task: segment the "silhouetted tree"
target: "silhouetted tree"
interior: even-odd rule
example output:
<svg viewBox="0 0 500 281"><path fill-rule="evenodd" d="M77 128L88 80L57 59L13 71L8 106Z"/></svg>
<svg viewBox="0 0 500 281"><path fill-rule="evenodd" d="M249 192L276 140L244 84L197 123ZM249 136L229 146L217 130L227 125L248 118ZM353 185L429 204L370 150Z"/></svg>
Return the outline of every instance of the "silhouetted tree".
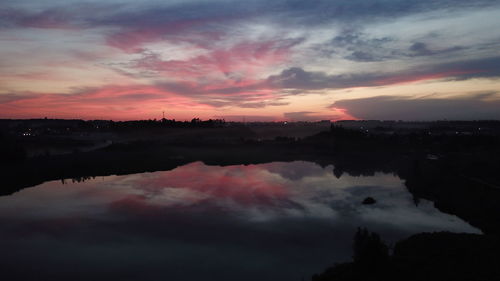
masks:
<svg viewBox="0 0 500 281"><path fill-rule="evenodd" d="M335 166L333 170L333 173L338 180L342 175L343 173L343 170L339 167Z"/></svg>
<svg viewBox="0 0 500 281"><path fill-rule="evenodd" d="M377 233L371 232L364 228L358 228L358 229L354 237L353 248L354 253L353 258L354 262L359 265L365 267L375 267L379 265L388 261L389 255L388 246L382 241L380 237Z"/></svg>

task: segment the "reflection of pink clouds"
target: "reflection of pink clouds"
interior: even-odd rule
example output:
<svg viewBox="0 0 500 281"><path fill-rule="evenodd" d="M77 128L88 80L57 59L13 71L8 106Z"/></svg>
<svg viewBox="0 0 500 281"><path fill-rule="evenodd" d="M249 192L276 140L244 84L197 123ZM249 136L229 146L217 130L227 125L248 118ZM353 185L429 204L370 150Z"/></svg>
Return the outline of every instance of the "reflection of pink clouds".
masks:
<svg viewBox="0 0 500 281"><path fill-rule="evenodd" d="M274 200L286 199L288 195L287 191L284 185L268 174L264 168L256 166L242 166L214 167L206 166L201 163L193 163L168 172L162 173L157 177L143 179L137 184L143 189L154 193L166 188L183 188L199 192L211 197L215 200L226 199L230 199L239 204L246 205L262 205L273 204Z"/></svg>
<svg viewBox="0 0 500 281"><path fill-rule="evenodd" d="M156 206L151 204L147 202L147 198L145 196L135 195L130 195L125 197L118 200L114 201L109 204L108 208L113 211L137 214L149 215L156 212L161 210L161 206Z"/></svg>

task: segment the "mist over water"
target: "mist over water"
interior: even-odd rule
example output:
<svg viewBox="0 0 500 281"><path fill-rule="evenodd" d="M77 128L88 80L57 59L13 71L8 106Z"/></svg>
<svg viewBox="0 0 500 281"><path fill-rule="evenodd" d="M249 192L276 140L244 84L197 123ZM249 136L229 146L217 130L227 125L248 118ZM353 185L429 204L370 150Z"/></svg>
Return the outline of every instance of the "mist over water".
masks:
<svg viewBox="0 0 500 281"><path fill-rule="evenodd" d="M338 178L333 174L333 166L322 167L314 163L298 161L294 162L277 162L255 165L209 166L197 161L168 171L117 176L99 177L81 182L69 180L49 182L0 198L0 247L4 253L0 257L4 274L11 276L10 280L39 276L53 280L105 280L111 278L123 280L296 280L309 277L335 262L349 261L351 257L352 237L358 227L365 227L380 234L389 244L419 232L445 231L475 233L481 232L454 216L442 213L434 207L432 202L421 199L417 206L401 180L396 175L379 173L372 176L355 177L345 174ZM377 202L371 206L361 204L366 197L373 197Z"/></svg>

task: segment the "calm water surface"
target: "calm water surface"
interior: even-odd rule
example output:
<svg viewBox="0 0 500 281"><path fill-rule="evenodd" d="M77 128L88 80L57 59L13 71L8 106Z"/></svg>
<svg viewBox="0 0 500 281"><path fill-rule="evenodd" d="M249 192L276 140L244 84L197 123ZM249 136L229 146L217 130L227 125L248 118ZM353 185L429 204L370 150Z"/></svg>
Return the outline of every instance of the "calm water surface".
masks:
<svg viewBox="0 0 500 281"><path fill-rule="evenodd" d="M0 198L0 261L3 275L9 279L56 280L299 280L303 277L308 281L312 273L320 272L335 262L348 261L351 257L351 242L357 227L361 226L377 232L389 243L419 232L444 231L480 233L476 229L454 216L441 213L430 202L422 200L417 207L400 178L389 174L377 174L371 177L333 176L333 165L324 168L310 162L273 163L243 166L207 166L199 161L169 171L118 176L99 177L85 182L59 181L49 182ZM373 205L361 205L366 196L374 197L378 202Z"/></svg>

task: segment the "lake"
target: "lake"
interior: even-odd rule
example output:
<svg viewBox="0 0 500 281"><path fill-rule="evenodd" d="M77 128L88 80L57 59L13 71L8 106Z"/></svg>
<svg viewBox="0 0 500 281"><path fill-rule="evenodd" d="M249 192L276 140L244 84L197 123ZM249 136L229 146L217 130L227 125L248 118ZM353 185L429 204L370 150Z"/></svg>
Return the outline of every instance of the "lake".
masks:
<svg viewBox="0 0 500 281"><path fill-rule="evenodd" d="M455 216L442 213L428 200L415 200L398 177L392 174L377 173L373 176L351 176L345 173L339 179L333 174L333 166L322 167L312 162L295 161L253 165L211 166L196 162L178 167L170 171L47 182L0 198L0 260L3 276L10 276L6 280L236 280L309 280L312 274L321 272L335 262L350 261L352 254L352 238L358 227L364 227L379 234L390 245L399 240L420 232L446 231L476 233L481 232ZM377 203L370 205L361 204L366 197L374 197Z"/></svg>

